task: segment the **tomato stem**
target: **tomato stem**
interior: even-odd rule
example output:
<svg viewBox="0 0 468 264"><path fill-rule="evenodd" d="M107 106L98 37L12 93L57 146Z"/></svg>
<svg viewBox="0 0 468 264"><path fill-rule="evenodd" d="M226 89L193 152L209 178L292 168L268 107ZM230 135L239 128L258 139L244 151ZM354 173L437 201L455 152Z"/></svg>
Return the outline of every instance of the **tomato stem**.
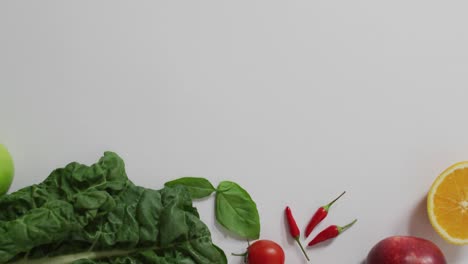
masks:
<svg viewBox="0 0 468 264"><path fill-rule="evenodd" d="M243 263L246 264L247 264L248 251L245 252L241 254L233 253L231 253L231 255L236 256L243 257Z"/></svg>
<svg viewBox="0 0 468 264"><path fill-rule="evenodd" d="M236 256L246 256L247 254L247 252L241 254L235 253L231 253L231 255Z"/></svg>

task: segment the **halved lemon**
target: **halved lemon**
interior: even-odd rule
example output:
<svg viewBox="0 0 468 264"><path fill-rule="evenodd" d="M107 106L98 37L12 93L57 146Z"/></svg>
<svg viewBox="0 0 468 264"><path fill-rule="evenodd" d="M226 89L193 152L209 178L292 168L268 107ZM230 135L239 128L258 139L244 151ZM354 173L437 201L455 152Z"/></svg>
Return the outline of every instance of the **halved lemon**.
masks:
<svg viewBox="0 0 468 264"><path fill-rule="evenodd" d="M449 167L438 176L432 185L427 197L427 210L430 221L435 230L448 242L459 245L468 244L468 161L464 161L455 164Z"/></svg>

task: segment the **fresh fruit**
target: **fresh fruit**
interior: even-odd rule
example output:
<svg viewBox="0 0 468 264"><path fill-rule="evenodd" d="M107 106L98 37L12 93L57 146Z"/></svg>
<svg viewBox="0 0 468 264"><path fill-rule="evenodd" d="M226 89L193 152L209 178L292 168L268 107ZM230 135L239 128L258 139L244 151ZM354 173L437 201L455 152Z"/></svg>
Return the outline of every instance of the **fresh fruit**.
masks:
<svg viewBox="0 0 468 264"><path fill-rule="evenodd" d="M430 221L435 230L447 241L454 244L468 244L468 161L464 161L455 164L448 168L437 177L429 191L427 198L427 210Z"/></svg>
<svg viewBox="0 0 468 264"><path fill-rule="evenodd" d="M14 166L13 161L7 149L1 144L0 145L0 195L2 195L6 193L9 189L13 179L14 173Z"/></svg>
<svg viewBox="0 0 468 264"><path fill-rule="evenodd" d="M295 219L289 206L287 206L285 210L286 217L289 228L289 230L291 237L295 239L295 240L299 246L304 255L308 262L310 260L302 245L302 244L300 241L300 231L298 227Z"/></svg>
<svg viewBox="0 0 468 264"><path fill-rule="evenodd" d="M368 255L366 264L445 264L447 263L442 252L435 244L428 240L416 237L408 236L392 236L384 239L377 243L370 251Z"/></svg>
<svg viewBox="0 0 468 264"><path fill-rule="evenodd" d="M248 248L247 252L247 256L248 264L285 264L285 255L283 250L280 245L273 241L269 240L258 240L251 244Z"/></svg>
<svg viewBox="0 0 468 264"><path fill-rule="evenodd" d="M327 240L332 239L340 235L356 223L357 219L354 219L352 222L344 226L332 225L330 225L315 236L308 244L308 246L313 246Z"/></svg>

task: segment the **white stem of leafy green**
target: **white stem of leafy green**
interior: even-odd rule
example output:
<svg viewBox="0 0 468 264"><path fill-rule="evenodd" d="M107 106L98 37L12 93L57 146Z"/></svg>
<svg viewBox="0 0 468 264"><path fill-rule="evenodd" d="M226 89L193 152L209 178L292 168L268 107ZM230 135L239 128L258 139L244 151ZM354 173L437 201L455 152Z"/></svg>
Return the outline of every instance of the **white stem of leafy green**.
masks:
<svg viewBox="0 0 468 264"><path fill-rule="evenodd" d="M71 263L80 259L97 259L111 257L122 256L127 255L133 252L137 251L137 248L132 250L116 250L100 251L96 252L96 251L85 252L53 257L46 257L38 259L28 260L30 259L23 259L10 264L67 264Z"/></svg>
<svg viewBox="0 0 468 264"><path fill-rule="evenodd" d="M128 250L118 250L96 251L90 251L59 256L51 257L44 257L36 259L29 259L26 257L22 259L8 264L69 264L80 259L97 259L115 257L128 255L139 251L150 250L157 250L176 247L176 244L170 244L165 247L157 247L159 246L140 248L136 248ZM207 236L202 236L195 239L190 239L186 241L190 242Z"/></svg>

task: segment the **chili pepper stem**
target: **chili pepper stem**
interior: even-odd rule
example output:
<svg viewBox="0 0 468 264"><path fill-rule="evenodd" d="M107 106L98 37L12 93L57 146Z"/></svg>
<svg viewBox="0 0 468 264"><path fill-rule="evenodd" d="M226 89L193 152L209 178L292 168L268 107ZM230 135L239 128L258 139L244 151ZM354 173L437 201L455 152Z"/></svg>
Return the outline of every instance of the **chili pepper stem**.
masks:
<svg viewBox="0 0 468 264"><path fill-rule="evenodd" d="M322 207L327 211L328 211L331 206L340 198L347 192L345 191L342 193L337 197L329 203L326 205Z"/></svg>
<svg viewBox="0 0 468 264"><path fill-rule="evenodd" d="M307 260L307 261L311 261L310 260L306 252L303 247L301 242L300 242L299 238L295 238L296 241L299 245L303 253Z"/></svg>
<svg viewBox="0 0 468 264"><path fill-rule="evenodd" d="M357 222L357 219L354 220L350 223L344 226L340 227L338 227L339 234L340 233L341 233L348 229L349 228L355 223Z"/></svg>

